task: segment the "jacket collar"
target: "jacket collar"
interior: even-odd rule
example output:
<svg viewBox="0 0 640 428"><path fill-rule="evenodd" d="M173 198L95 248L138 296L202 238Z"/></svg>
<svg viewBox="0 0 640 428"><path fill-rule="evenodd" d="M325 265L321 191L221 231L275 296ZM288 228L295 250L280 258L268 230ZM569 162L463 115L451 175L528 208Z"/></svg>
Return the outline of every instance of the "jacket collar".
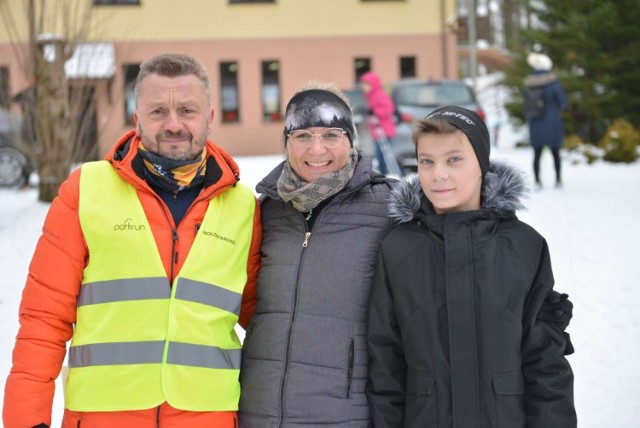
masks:
<svg viewBox="0 0 640 428"><path fill-rule="evenodd" d="M524 80L524 85L530 87L543 86L548 84L558 79L557 78L554 73L545 71L535 71L527 76Z"/></svg>
<svg viewBox="0 0 640 428"><path fill-rule="evenodd" d="M521 201L529 192L523 173L507 163L499 161L492 161L483 184L481 210L473 213L496 213L503 216L513 217L516 211L525 208ZM389 206L389 213L395 224L409 222L417 218L435 214L431 204L424 195L418 177L414 177L397 185L391 192Z"/></svg>
<svg viewBox="0 0 640 428"><path fill-rule="evenodd" d="M130 131L121 137L106 155L105 159L112 163L119 175L129 183L139 188L150 189L144 178L143 170L144 166L138 151L138 141L135 137L135 131ZM216 145L211 140L207 140L206 146L207 152L207 168L203 187L205 192L212 192L222 187L233 185L239 181L239 169L235 161L223 150Z"/></svg>

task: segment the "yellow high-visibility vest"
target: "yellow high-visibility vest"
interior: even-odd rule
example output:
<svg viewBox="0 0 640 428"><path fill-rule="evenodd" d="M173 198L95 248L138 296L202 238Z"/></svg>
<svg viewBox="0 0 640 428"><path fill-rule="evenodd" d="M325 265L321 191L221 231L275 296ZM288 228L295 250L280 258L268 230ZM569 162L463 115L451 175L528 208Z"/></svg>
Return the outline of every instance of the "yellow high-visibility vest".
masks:
<svg viewBox="0 0 640 428"><path fill-rule="evenodd" d="M84 163L80 176L79 219L89 251L89 263L84 271L78 303L76 325L69 353L69 372L65 387L65 408L76 411L114 411L152 408L166 401L175 408L193 411L237 410L240 391L239 378L241 344L234 330L240 311L242 294L247 278L247 263L253 228L255 198L251 190L239 184L226 190L211 200L200 227L179 275L170 286L144 210L133 186L122 180L107 161Z"/></svg>

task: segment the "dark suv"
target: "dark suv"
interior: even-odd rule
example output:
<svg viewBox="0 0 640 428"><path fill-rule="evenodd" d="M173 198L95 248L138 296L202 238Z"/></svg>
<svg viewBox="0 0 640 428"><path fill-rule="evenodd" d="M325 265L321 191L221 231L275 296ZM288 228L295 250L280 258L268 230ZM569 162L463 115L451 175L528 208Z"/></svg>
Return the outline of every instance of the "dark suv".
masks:
<svg viewBox="0 0 640 428"><path fill-rule="evenodd" d="M424 118L437 108L447 105L454 105L466 108L476 112L481 118L485 119L485 115L471 87L459 80L402 80L395 83L392 90L392 98L400 115L404 117L410 117L414 120L420 120ZM396 143L394 150L402 168L417 171L417 164L414 145L411 138L412 126L404 120L397 127Z"/></svg>
<svg viewBox="0 0 640 428"><path fill-rule="evenodd" d="M0 108L0 187L9 187L27 184L28 179L31 171L28 160L17 148L15 142L15 138L20 130L20 119L5 110Z"/></svg>

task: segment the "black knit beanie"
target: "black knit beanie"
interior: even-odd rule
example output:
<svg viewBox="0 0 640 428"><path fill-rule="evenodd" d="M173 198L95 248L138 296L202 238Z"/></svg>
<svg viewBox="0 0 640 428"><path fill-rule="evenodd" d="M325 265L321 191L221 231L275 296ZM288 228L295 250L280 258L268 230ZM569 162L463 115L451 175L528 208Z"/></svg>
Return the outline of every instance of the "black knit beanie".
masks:
<svg viewBox="0 0 640 428"><path fill-rule="evenodd" d="M466 135L472 146L478 159L483 178L488 170L490 163L490 135L485 123L480 116L473 111L461 107L449 105L436 109L425 118L442 121L448 123L461 131Z"/></svg>

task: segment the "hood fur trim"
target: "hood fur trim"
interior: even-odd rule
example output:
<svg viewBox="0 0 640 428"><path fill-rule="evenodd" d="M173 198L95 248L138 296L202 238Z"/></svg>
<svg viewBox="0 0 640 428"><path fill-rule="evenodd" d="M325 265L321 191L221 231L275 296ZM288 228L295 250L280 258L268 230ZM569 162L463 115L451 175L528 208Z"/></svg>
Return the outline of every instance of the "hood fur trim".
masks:
<svg viewBox="0 0 640 428"><path fill-rule="evenodd" d="M527 196L530 190L527 186L524 173L517 168L503 161L493 160L484 181L482 192L482 209L499 211L514 212L525 208L521 200ZM409 222L415 218L420 209L423 192L418 177L414 177L406 181L403 181L392 190L389 199L389 214L395 223Z"/></svg>
<svg viewBox="0 0 640 428"><path fill-rule="evenodd" d="M533 87L544 86L558 79L554 73L548 72L541 74L532 74L528 76L524 79L524 85L528 87Z"/></svg>

